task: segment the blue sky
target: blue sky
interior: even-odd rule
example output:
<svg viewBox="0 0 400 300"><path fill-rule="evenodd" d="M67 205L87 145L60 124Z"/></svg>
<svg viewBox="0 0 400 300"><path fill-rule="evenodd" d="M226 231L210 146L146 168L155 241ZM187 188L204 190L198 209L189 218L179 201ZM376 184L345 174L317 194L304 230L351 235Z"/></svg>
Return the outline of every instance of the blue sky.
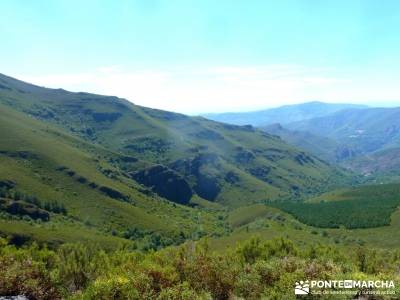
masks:
<svg viewBox="0 0 400 300"><path fill-rule="evenodd" d="M0 72L38 84L53 87L61 87L75 91L87 91L124 97L138 104L187 113L248 110L313 100L378 104L382 105L397 104L400 93L400 2L385 0L318 1L314 0L246 1L170 0L114 1L0 0L0 36L2 41L1 50Z"/></svg>

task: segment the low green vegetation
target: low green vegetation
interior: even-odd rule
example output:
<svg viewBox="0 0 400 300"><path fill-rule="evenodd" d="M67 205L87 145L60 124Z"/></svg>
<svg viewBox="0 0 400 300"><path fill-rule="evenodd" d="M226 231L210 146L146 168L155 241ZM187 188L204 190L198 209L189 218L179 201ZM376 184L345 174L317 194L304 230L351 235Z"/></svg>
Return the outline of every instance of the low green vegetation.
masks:
<svg viewBox="0 0 400 300"><path fill-rule="evenodd" d="M236 209L230 212L228 220L232 227L235 228L247 225L253 222L258 219L265 219L272 218L276 219L283 218L281 212L277 209L266 206L261 204L254 205L243 207Z"/></svg>
<svg viewBox="0 0 400 300"><path fill-rule="evenodd" d="M67 215L67 211L64 204L57 201L43 201L39 199L33 195L27 195L20 192L11 188L16 184L11 181L0 181L0 186L4 185L0 189L0 210L6 213L22 217L26 216L35 219L39 219L43 221L50 221L50 212L57 214Z"/></svg>
<svg viewBox="0 0 400 300"><path fill-rule="evenodd" d="M13 236L12 241L19 245L27 241L34 241L54 247L66 242L91 241L96 242L109 249L111 244L130 243L135 239L136 247L153 249L182 243L182 235L187 239L197 239L207 234L222 235L228 230L213 210L181 205L168 201L142 186L130 178L122 167L132 163L147 164L136 159L113 152L84 141L56 128L5 107L1 107L0 124L0 135L2 140L0 147L0 236ZM135 230L146 234L134 238L126 232ZM210 202L200 199L206 205Z"/></svg>
<svg viewBox="0 0 400 300"><path fill-rule="evenodd" d="M0 295L24 295L33 299L173 299L231 299L235 298L252 299L296 299L293 290L295 281L319 278L336 280L351 278L355 280L373 279L378 280L399 280L397 266L400 262L398 252L370 250L363 247L356 247L350 251L334 247L318 244L308 247L298 247L290 241L282 238L264 242L255 237L223 253L211 251L206 241L195 243L187 243L177 248L169 248L156 252L143 253L122 248L106 252L94 244L65 244L55 251L33 245L29 247L17 248L0 239Z"/></svg>
<svg viewBox="0 0 400 300"><path fill-rule="evenodd" d="M309 203L289 201L273 202L269 202L268 205L279 208L291 214L299 220L304 223L312 226L328 228L337 228L343 226L349 229L362 228L370 228L390 225L391 219L391 215L400 204L400 187L396 184L385 185L361 187L337 195L339 201L326 201L322 200L318 203Z"/></svg>

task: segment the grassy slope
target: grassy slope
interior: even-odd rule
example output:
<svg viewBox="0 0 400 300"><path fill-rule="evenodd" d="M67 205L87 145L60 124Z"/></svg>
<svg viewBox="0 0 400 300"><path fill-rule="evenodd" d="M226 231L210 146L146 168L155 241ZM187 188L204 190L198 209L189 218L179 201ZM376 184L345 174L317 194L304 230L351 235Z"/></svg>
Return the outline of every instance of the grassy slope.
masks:
<svg viewBox="0 0 400 300"><path fill-rule="evenodd" d="M263 239L267 240L277 237L284 237L294 241L300 245L308 245L320 243L348 247L363 245L373 248L396 249L400 248L400 238L398 234L400 227L400 209L398 209L392 214L390 225L376 228L358 229L347 229L343 228L335 229L323 229L303 224L290 215L278 209L259 204L243 208L239 208L231 212L228 219L234 228L233 232L228 236L211 240L211 246L217 250L222 250L229 246L233 246L237 243L246 240L249 236L254 235L259 236Z"/></svg>
<svg viewBox="0 0 400 300"><path fill-rule="evenodd" d="M211 240L211 246L217 250L222 250L229 246L233 246L237 243L245 240L253 235L258 236L265 240L272 239L278 237L284 237L289 239L298 244L307 245L318 242L325 243L335 243L331 238L323 238L319 231L316 235L310 232L319 230L313 227L303 224L294 219L291 215L283 212L278 209L265 206L260 204L238 209L232 212L229 219L234 227L234 231L228 236Z"/></svg>
<svg viewBox="0 0 400 300"><path fill-rule="evenodd" d="M220 190L214 196L200 195L208 200L217 201L225 205L236 206L247 204L264 199L275 199L290 193L311 193L325 189L331 184L335 184L344 176L342 172L307 154L293 148L277 138L252 128L226 125L200 118L195 118L173 113L141 107L114 97L107 97L82 93L70 93L65 91L40 88L3 76L0 80L8 89L0 89L0 100L4 103L37 118L61 127L89 141L94 142L114 151L122 152L152 163L161 163L176 170L195 188L204 176L215 182ZM226 176L232 171L238 179L234 183L227 181ZM103 121L95 120L101 113L113 120ZM203 156L214 155L217 159L212 162L205 161ZM200 160L198 171L187 170Z"/></svg>
<svg viewBox="0 0 400 300"><path fill-rule="evenodd" d="M56 200L65 204L69 214L69 218L61 218L54 216L49 224L31 226L25 221L5 221L0 223L0 231L10 234L15 233L28 233L38 240L50 242L90 239L97 240L107 244L111 242L118 244L121 240L110 235L111 230L122 231L133 227L153 231L157 231L166 233L181 230L188 233L195 231L201 226L205 230L213 231L217 219L210 213L196 209L174 205L155 196L147 196L142 193L142 189L134 181L121 177L112 179L100 172L99 167L114 168L109 163L109 158L117 155L98 146L94 146L39 121L1 105L0 106L0 135L1 139L0 148L0 180L12 180L16 182L18 190L29 195L35 195L40 199L48 201ZM99 191L77 181L77 176L84 176L88 182L94 182L100 186L106 186L117 190L132 198L132 203L126 202L108 197ZM62 165L77 173L72 177L65 173L57 170ZM30 156L25 159L15 154L28 152ZM200 222L188 222L188 219L198 218L201 214Z"/></svg>
<svg viewBox="0 0 400 300"><path fill-rule="evenodd" d="M390 225L373 228L354 229L338 228L319 228L301 223L290 214L283 211L277 208L261 204L257 204L249 206L238 208L229 213L228 220L232 227L233 231L229 236L211 240L211 244L214 249L223 250L228 246L232 246L239 242L246 240L250 235L256 235L266 240L276 237L284 237L294 241L298 244L303 245L309 245L318 243L327 244L333 244L345 247L363 245L373 248L396 249L400 248L400 238L398 234L400 227L400 209L398 208L392 211L390 218ZM318 203L322 201L330 202L355 200L379 195L382 198L378 201L385 201L385 198L397 194L399 188L399 184L387 184L389 185L369 186L364 186L347 189L341 189L328 192L316 197L308 199L305 203Z"/></svg>
<svg viewBox="0 0 400 300"><path fill-rule="evenodd" d="M127 222L141 214L142 220L146 220L146 214L129 204L106 197L84 185L80 185L73 179L61 172L55 171L58 166L67 166L78 174L100 185L106 185L112 187L116 187L120 190L126 190L125 186L106 177L97 170L92 156L81 148L86 146L82 143L77 147L73 145L73 141L79 143L77 139L63 135L57 131L53 131L48 134L49 129L38 122L26 118L22 115L3 108L2 109L1 126L2 130L1 134L3 141L1 150L10 151L30 151L39 157L28 161L12 159L3 155L3 176L9 179L15 179L24 191L33 193L40 198L58 199L65 196L67 208L75 215L82 218L91 218L96 224L101 219L111 218L110 222L114 217L106 215L107 207L114 208L119 212L115 219L121 219ZM75 197L74 193L85 196L85 200ZM98 210L91 210L96 206L100 206ZM153 220L148 220L148 224L154 224ZM72 143L67 143L69 137ZM54 138L59 134L59 138Z"/></svg>
<svg viewBox="0 0 400 300"><path fill-rule="evenodd" d="M355 188L335 194L331 193L327 195L329 201L325 200L321 195L319 202L315 202L315 199L308 203L298 202L289 202L287 201L271 203L271 205L282 209L292 214L301 221L313 226L334 228L335 227L344 226L347 228L369 228L390 225L390 216L400 204L399 188L399 184L388 184L386 185L364 186Z"/></svg>

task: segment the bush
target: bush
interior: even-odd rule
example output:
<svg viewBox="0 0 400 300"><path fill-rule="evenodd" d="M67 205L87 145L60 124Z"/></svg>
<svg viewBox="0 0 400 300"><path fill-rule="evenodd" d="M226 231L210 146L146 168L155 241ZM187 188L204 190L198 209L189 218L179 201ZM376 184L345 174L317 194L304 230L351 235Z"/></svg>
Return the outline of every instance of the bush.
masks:
<svg viewBox="0 0 400 300"><path fill-rule="evenodd" d="M59 267L58 271L60 280L69 291L76 291L85 288L90 281L95 279L99 275L105 272L107 272L109 263L108 258L104 251L100 250L95 246L88 247L82 244L64 244L59 248L58 255L58 260Z"/></svg>
<svg viewBox="0 0 400 300"><path fill-rule="evenodd" d="M118 299L140 299L138 291L133 288L128 278L120 276L115 275L110 278L101 278L96 280L93 284L89 286L83 297L85 299L97 299L101 300Z"/></svg>
<svg viewBox="0 0 400 300"><path fill-rule="evenodd" d="M107 253L95 245L65 244L60 247L57 252L33 245L23 248L8 245L7 241L0 239L0 295L19 295L23 294L32 299L175 299L179 300L192 299L294 299L293 288L294 281L308 279L345 279L370 278L396 281L400 279L397 268L400 262L400 251L371 250L361 246L356 249L317 244L304 248L297 247L287 239L279 238L264 242L259 237L254 237L233 249L220 253L211 252L205 240L197 243L189 242L179 247L167 248L156 252L152 251L146 253L124 249Z"/></svg>
<svg viewBox="0 0 400 300"><path fill-rule="evenodd" d="M61 299L61 295L58 284L52 277L49 270L53 265L53 253L45 249L40 251L35 244L27 249L17 249L13 246L6 246L5 241L0 239L0 295L24 295L31 299Z"/></svg>

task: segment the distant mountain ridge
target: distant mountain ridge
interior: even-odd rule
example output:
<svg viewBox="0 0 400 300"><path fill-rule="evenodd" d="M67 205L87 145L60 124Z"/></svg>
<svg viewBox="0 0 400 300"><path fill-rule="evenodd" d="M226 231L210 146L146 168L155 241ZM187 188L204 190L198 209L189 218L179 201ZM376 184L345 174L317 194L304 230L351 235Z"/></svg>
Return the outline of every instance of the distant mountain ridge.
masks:
<svg viewBox="0 0 400 300"><path fill-rule="evenodd" d="M347 109L357 109L366 108L366 105L333 103L327 103L316 101L301 104L287 105L275 108L249 112L228 113L212 114L204 114L203 116L211 120L238 125L244 125L248 124L259 127L277 123L284 125L289 123L311 119L328 115L332 113Z"/></svg>
<svg viewBox="0 0 400 300"><path fill-rule="evenodd" d="M251 124L271 134L277 135L287 142L332 163L338 163L357 172L368 175L388 172L392 174L396 173L398 163L397 154L400 148L400 107L383 108L352 104L333 104L314 101L295 105L288 105L272 109L251 112L237 113L209 114L204 116L214 120L235 124Z"/></svg>
<svg viewBox="0 0 400 300"><path fill-rule="evenodd" d="M314 134L306 131L292 130L285 128L281 124L277 123L266 126L260 128L268 133L276 135L280 137L285 141L301 149L303 149L318 156L326 161L332 162L336 162L339 160L340 152L339 154L340 145L338 142L332 139Z"/></svg>
<svg viewBox="0 0 400 300"><path fill-rule="evenodd" d="M399 167L400 159L398 155L400 151L400 106L390 108L371 108L342 110L325 116L286 124L284 127L273 125L261 127L265 131L279 136L289 143L312 153L331 162L336 162L348 168L368 176L381 174L387 178L400 175Z"/></svg>
<svg viewBox="0 0 400 300"><path fill-rule="evenodd" d="M369 153L391 147L395 147L400 145L400 107L392 108L376 108L352 109L341 111L322 117L292 123L287 125L287 129L306 131L310 132L314 134L336 140L353 147L361 153Z"/></svg>

